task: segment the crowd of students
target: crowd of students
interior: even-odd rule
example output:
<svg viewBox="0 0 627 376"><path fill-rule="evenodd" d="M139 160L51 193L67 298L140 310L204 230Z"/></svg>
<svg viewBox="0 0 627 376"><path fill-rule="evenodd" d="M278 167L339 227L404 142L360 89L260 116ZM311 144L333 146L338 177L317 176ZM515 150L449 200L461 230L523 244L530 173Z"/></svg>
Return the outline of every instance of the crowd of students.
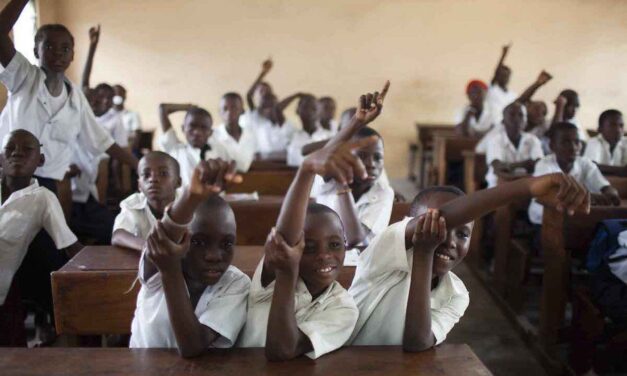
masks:
<svg viewBox="0 0 627 376"><path fill-rule="evenodd" d="M346 345L402 345L406 351L422 351L441 343L466 310L470 296L462 281L451 271L467 255L474 220L513 200L529 197L569 212L588 209L591 201L614 204L619 196L598 171L623 171L625 154L620 111L604 111L599 124L600 135L587 143L585 156L580 156L581 129L573 120L579 103L576 93L565 90L556 102L556 113L550 127L545 123L546 105L530 100L534 92L551 78L545 71L519 98L507 88L511 70L503 64L509 47L505 48L490 87L476 79L466 87L470 103L464 110L458 128L463 135L485 137L483 144L488 155L490 188L467 195L452 187L434 187L423 190L412 200L410 216L388 227L395 196L384 169L384 140L371 126L381 113L390 82L379 92L365 94L335 122L336 105L332 98L297 92L280 101L265 79L272 68L272 61L264 61L261 72L246 95L246 101L235 92L224 93L219 106L223 124L214 127L211 112L192 104L159 104L162 133L157 141L161 149L138 158L129 151L128 140L141 126L137 114L125 108L126 89L102 83L90 88L89 77L100 35L100 27L90 29L90 47L81 88L64 76L74 54L73 36L63 25L44 25L36 32L34 52L40 63L32 66L14 47L8 34L27 1L11 0L0 13L0 79L10 93L0 119L0 138L2 142L2 176L0 191L0 346L25 346L23 294L34 288L49 296L49 273L82 248L72 230L93 222L97 241L141 251L138 277L141 284L131 330L130 347L177 347L182 357L195 356L212 347L264 347L269 360L287 360L304 354L314 359ZM251 279L232 265L237 233L233 211L220 194L228 184L239 184L256 155L267 156L286 151L288 163L298 169L283 202L276 226L267 237L264 256ZM99 201L96 183L99 161L108 157L133 167L138 177L138 191L120 202L121 213L113 220ZM348 291L336 281L347 249L362 245L354 279ZM71 177L73 209L65 218L61 205L65 191L57 189L58 182ZM533 177L496 185L496 173L535 170ZM295 127L284 117L285 108L296 99L301 127ZM168 116L177 111L185 112L182 128L185 140L179 139ZM38 232L47 232L51 239L32 242ZM545 157L540 136L549 139L545 146L554 152ZM535 200L529 212L532 220L538 216Z"/></svg>

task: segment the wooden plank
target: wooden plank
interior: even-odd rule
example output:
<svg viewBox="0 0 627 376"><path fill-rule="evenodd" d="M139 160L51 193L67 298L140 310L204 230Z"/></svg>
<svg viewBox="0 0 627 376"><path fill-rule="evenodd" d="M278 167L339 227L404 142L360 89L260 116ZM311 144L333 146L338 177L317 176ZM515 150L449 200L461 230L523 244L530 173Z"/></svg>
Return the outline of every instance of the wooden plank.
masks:
<svg viewBox="0 0 627 376"><path fill-rule="evenodd" d="M462 150L462 156L464 160L464 186L466 194L470 194L480 189L481 185L485 180L488 168L486 164L486 156L482 153L477 153L473 150Z"/></svg>
<svg viewBox="0 0 627 376"><path fill-rule="evenodd" d="M492 374L466 344L444 344L428 351L417 353L406 353L398 346L346 347L313 361L303 356L287 362L270 362L265 359L264 350L260 348L248 349L237 348L227 349L211 349L201 356L193 359L183 359L172 349L81 348L51 348L29 349L14 348L0 349L0 367L5 375L69 375L82 376L115 375L119 374L140 376L147 375L220 375L224 376L237 375L293 375L328 376L409 375L442 376L453 375L484 376Z"/></svg>
<svg viewBox="0 0 627 376"><path fill-rule="evenodd" d="M434 163L437 173L437 185L446 185L447 179L447 171L448 163L456 161L463 162L464 158L462 152L466 150L474 150L475 146L479 142L478 138L463 137L457 136L451 136L448 134L435 133L434 136L434 149L433 153L434 157Z"/></svg>
<svg viewBox="0 0 627 376"><path fill-rule="evenodd" d="M419 187L422 188L429 184L428 179L433 159L433 134L437 132L441 134L446 133L450 134L451 136L455 135L455 124L434 124L416 123L415 125L417 137L417 143L416 158L418 159L419 163L417 174L420 180Z"/></svg>
<svg viewBox="0 0 627 376"><path fill-rule="evenodd" d="M296 174L296 170L275 170L273 171L252 171L242 174L243 180L242 184L237 184L227 187L227 193L245 193L258 192L259 195L285 195Z"/></svg>

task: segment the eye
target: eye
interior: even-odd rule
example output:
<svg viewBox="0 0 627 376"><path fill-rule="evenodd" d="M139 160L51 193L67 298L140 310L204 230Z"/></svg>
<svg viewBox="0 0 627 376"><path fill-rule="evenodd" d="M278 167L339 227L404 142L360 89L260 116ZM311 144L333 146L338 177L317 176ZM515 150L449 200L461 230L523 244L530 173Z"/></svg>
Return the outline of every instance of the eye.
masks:
<svg viewBox="0 0 627 376"><path fill-rule="evenodd" d="M167 170L165 171L161 171L159 174L159 176L164 177L168 177L170 175L168 171Z"/></svg>
<svg viewBox="0 0 627 376"><path fill-rule="evenodd" d="M315 253L316 249L316 247L314 242L306 242L305 245L303 252L305 254L310 254Z"/></svg>
<svg viewBox="0 0 627 376"><path fill-rule="evenodd" d="M229 252L231 252L234 246L234 242L231 240L225 240L222 244L222 248L225 250Z"/></svg>
<svg viewBox="0 0 627 376"><path fill-rule="evenodd" d="M205 246L206 243L203 240L197 239L192 238L190 242L190 245L200 247Z"/></svg>
<svg viewBox="0 0 627 376"><path fill-rule="evenodd" d="M331 241L329 244L329 248L332 250L340 250L342 247L343 245L344 244L338 241Z"/></svg>
<svg viewBox="0 0 627 376"><path fill-rule="evenodd" d="M456 234L458 238L464 239L468 239L470 237L470 233L468 231L462 230L458 230Z"/></svg>

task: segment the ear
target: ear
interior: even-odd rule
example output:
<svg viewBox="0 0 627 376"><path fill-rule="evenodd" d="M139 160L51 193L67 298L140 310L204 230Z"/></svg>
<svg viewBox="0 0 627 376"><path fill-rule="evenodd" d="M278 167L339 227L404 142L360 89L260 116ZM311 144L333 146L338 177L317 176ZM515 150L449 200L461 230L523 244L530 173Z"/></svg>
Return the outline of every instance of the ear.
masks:
<svg viewBox="0 0 627 376"><path fill-rule="evenodd" d="M45 161L45 156L42 152L40 155L40 159L38 165L38 167L40 167L44 165Z"/></svg>
<svg viewBox="0 0 627 376"><path fill-rule="evenodd" d="M180 188L182 185L182 178L181 180L180 175L177 179L176 186L176 188Z"/></svg>

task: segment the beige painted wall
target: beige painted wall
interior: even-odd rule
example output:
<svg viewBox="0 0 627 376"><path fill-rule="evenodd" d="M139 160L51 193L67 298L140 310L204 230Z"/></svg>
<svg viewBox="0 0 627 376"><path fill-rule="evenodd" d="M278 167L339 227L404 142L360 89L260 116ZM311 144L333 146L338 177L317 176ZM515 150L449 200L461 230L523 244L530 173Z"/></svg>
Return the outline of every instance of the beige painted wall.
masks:
<svg viewBox="0 0 627 376"><path fill-rule="evenodd" d="M353 104L359 93L378 88L388 77L393 83L384 114L376 125L386 138L388 172L394 176L405 176L407 144L414 138L414 121L452 122L455 113L465 102L463 90L468 78L490 78L502 44L512 41L514 45L507 62L513 69L512 88L519 93L544 67L556 76L537 97L551 101L560 89L568 86L580 91L582 104L580 118L584 126L594 128L599 111L613 106L627 112L627 0L533 0L517 1L495 0L326 0L312 1L290 0L215 0L211 1L131 0L39 0L41 22L64 22L74 34L77 42L75 61L68 72L71 78L78 81L87 48L87 31L90 25L102 23L102 34L92 81L123 82L129 90L129 105L140 111L147 127L157 127L157 104L161 101L193 102L206 107L216 116L219 96L230 89L244 93L257 73L261 60L271 55L276 63L269 79L281 97L296 91L309 91L318 95L334 95L342 109Z"/></svg>

